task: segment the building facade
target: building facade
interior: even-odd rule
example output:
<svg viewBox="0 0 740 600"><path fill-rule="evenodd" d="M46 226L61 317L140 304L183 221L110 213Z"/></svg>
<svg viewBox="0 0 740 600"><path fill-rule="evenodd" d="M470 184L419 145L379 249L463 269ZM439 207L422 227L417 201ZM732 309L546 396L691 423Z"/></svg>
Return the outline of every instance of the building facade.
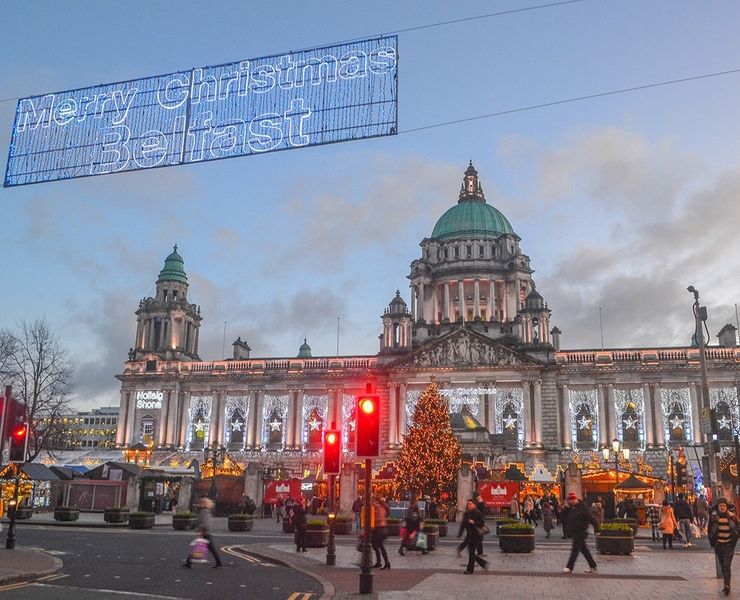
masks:
<svg viewBox="0 0 740 600"><path fill-rule="evenodd" d="M457 203L441 216L410 269L410 306L397 291L381 316L378 354L367 356L314 357L305 341L296 358L253 358L248 344L237 339L232 360L202 361L198 355L200 308L190 303L183 259L174 248L157 280L156 295L139 303L136 338L121 376L121 404L116 446L123 447L142 442L162 451L199 452L215 442L243 459L300 466L319 459L321 431L331 425L342 429L347 456L351 460L355 398L370 383L382 398L384 456L375 463L376 468L394 460L422 390L433 379L439 382L452 414L464 413L489 433L463 448L470 461L523 463L527 470L543 466L554 474L559 467L586 455L598 461L601 449L616 439L632 450L633 460L653 466L656 475L665 475L669 449L686 447L692 474L701 478L702 441L701 373L698 347L561 350L559 330L551 325L551 312L535 284L529 257L521 251L520 240L504 215L487 202L478 174L471 163L464 175ZM727 444L740 424L737 399L740 382L740 351L736 346L734 326L724 327L719 345L706 348L711 407L715 409L717 437Z"/></svg>
<svg viewBox="0 0 740 600"><path fill-rule="evenodd" d="M47 449L52 451L57 450L86 450L95 448L101 450L113 449L115 446L119 411L119 407L103 407L89 411L83 411L70 413L55 419L54 433L48 442Z"/></svg>

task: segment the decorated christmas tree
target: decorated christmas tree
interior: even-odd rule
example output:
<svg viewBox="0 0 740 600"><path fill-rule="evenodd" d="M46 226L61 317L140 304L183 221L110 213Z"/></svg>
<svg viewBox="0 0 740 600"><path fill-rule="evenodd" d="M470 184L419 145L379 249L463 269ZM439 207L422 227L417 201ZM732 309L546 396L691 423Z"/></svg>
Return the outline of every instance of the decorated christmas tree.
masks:
<svg viewBox="0 0 740 600"><path fill-rule="evenodd" d="M453 503L456 492L457 474L461 464L461 451L459 443L452 433L447 403L441 396L436 382L432 382L422 393L416 405L412 419L412 423L403 441L397 461L395 487L397 492L404 491L415 493L419 496L435 497L445 504Z"/></svg>

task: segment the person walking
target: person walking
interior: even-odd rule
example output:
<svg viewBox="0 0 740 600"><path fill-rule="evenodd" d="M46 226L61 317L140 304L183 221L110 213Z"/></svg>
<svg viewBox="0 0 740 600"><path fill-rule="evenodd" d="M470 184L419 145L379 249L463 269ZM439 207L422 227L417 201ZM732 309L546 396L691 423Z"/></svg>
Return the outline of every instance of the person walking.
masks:
<svg viewBox="0 0 740 600"><path fill-rule="evenodd" d="M534 503L531 496L527 495L524 501L524 518L526 523L531 524L533 520L534 514Z"/></svg>
<svg viewBox="0 0 740 600"><path fill-rule="evenodd" d="M571 537L568 527L569 516L572 509L570 505L566 502L563 506L560 512L560 523L562 527L563 533L562 538L565 539Z"/></svg>
<svg viewBox="0 0 740 600"><path fill-rule="evenodd" d="M655 504L649 504L647 507L647 519L651 527L652 539L654 541L659 541L660 531L659 533L660 517L660 507Z"/></svg>
<svg viewBox="0 0 740 600"><path fill-rule="evenodd" d="M214 542L211 534L212 528L212 512L214 504L210 498L204 497L199 500L199 509L197 527L200 537L204 538L208 543L208 549L217 563L212 568L218 568L222 567L222 561ZM192 568L190 556L184 561L183 566L188 568Z"/></svg>
<svg viewBox="0 0 740 600"><path fill-rule="evenodd" d="M510 507L510 518L519 520L520 508L518 499L516 493L514 493L511 500Z"/></svg>
<svg viewBox="0 0 740 600"><path fill-rule="evenodd" d="M594 518L598 525L596 530L600 529L601 525L604 520L604 511L600 501L595 501L591 508L591 511Z"/></svg>
<svg viewBox="0 0 740 600"><path fill-rule="evenodd" d="M410 504L406 512L404 521L405 531L405 535L402 539L398 552L403 556L406 549L411 547L411 542L412 538L415 538L420 528L421 518L417 501L416 496L411 496Z"/></svg>
<svg viewBox="0 0 740 600"><path fill-rule="evenodd" d="M473 498L476 508L480 513L483 517L484 523L482 530L482 534L479 536L478 543L476 550L477 555L482 557L486 556L483 549L483 533L488 530L487 526L485 524L485 518L488 511L485 503L482 498L480 492L476 490L473 494Z"/></svg>
<svg viewBox="0 0 740 600"><path fill-rule="evenodd" d="M696 506L697 524L701 532L705 534L707 533L708 519L709 521L708 503L706 498L703 494L699 496L696 502Z"/></svg>
<svg viewBox="0 0 740 600"><path fill-rule="evenodd" d="M356 530L359 533L361 533L361 515L360 517L362 511L363 503L362 497L358 496L358 498L354 502L352 506L352 512L354 513Z"/></svg>
<svg viewBox="0 0 740 600"><path fill-rule="evenodd" d="M284 505L282 498L278 497L276 504L276 517L277 523L280 523L281 521L284 517L283 515Z"/></svg>
<svg viewBox="0 0 740 600"><path fill-rule="evenodd" d="M692 547L690 539L691 532L692 512L691 507L686 498L684 493L678 493L678 499L674 506L674 514L679 526L683 541L684 548Z"/></svg>
<svg viewBox="0 0 740 600"><path fill-rule="evenodd" d="M723 593L729 596L731 583L731 566L738 538L738 522L735 514L729 511L728 503L725 498L720 497L717 502L717 509L712 515L709 521L709 541L714 550L717 560L720 565L724 581Z"/></svg>
<svg viewBox="0 0 740 600"><path fill-rule="evenodd" d="M295 534L296 552L308 553L306 546L306 535L307 517L305 505L305 499L302 495L293 503L292 514L292 522L295 528Z"/></svg>
<svg viewBox="0 0 740 600"><path fill-rule="evenodd" d="M564 573L572 573L579 553L582 553L589 566L587 573L596 572L597 566L587 546L586 541L588 533L588 524L593 525L595 533L599 531L599 526L588 507L572 492L567 495L567 502L570 508L567 518L567 528L569 533L572 537L572 549L566 566L563 570Z"/></svg>
<svg viewBox="0 0 740 600"><path fill-rule="evenodd" d="M484 517L476 507L476 504L473 499L468 499L466 505L466 511L463 516L460 527L458 537L462 536L463 530L466 533L465 542L468 548L468 563L464 574L472 574L476 562L486 570L488 562L478 554L477 550L482 541L483 533L485 524Z"/></svg>
<svg viewBox="0 0 740 600"><path fill-rule="evenodd" d="M673 509L670 505L667 500L663 500L660 516L660 522L659 527L663 532L663 549L666 549L666 541L670 550L673 548L672 544L674 535L678 525Z"/></svg>
<svg viewBox="0 0 740 600"><path fill-rule="evenodd" d="M388 511L387 506L380 497L373 497L372 504L375 516L374 525L371 534L371 540L372 548L375 553L376 560L373 568L389 569L391 567L384 542L387 537L387 521ZM381 555L384 562L381 568Z"/></svg>
<svg viewBox="0 0 740 600"><path fill-rule="evenodd" d="M546 538L550 538L550 532L554 527L554 513L551 505L549 501L545 500L542 504L543 527L546 534Z"/></svg>

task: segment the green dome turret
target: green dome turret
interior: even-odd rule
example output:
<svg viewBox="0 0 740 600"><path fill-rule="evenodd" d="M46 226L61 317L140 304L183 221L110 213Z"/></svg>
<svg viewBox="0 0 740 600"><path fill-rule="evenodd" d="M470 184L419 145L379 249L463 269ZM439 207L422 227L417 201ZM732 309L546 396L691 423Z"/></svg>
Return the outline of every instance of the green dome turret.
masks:
<svg viewBox="0 0 740 600"><path fill-rule="evenodd" d="M311 347L307 344L307 340L308 339L304 338L304 343L300 346L299 351L298 358L312 358L312 354Z"/></svg>
<svg viewBox="0 0 740 600"><path fill-rule="evenodd" d="M159 275L157 283L164 281L171 281L183 283L187 283L187 277L184 268L184 263L183 258L177 253L177 245L175 245L171 254L166 257L164 266Z"/></svg>
<svg viewBox="0 0 740 600"><path fill-rule="evenodd" d="M502 235L514 233L510 223L502 213L494 207L486 203L484 194L477 173L471 162L465 173L459 196L458 204L449 209L440 217L433 230L431 238L436 239L471 238L483 237L496 238Z"/></svg>

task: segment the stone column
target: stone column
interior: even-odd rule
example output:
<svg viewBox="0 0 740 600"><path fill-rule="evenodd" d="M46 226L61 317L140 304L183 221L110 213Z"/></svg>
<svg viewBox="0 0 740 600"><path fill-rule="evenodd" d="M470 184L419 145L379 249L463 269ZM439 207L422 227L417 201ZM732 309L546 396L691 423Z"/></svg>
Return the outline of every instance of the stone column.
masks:
<svg viewBox="0 0 740 600"><path fill-rule="evenodd" d="M651 448L655 446L654 425L654 417L652 407L652 402L649 384L645 383L643 385L643 402L645 437L645 443L647 448Z"/></svg>
<svg viewBox="0 0 740 600"><path fill-rule="evenodd" d="M494 304L495 288L495 284L493 278L489 282L489 290L487 308L487 320L492 321L494 318L494 310L495 302Z"/></svg>
<svg viewBox="0 0 740 600"><path fill-rule="evenodd" d="M262 438L264 423L264 403L265 389L258 389L255 393L255 448L258 449L262 447Z"/></svg>
<svg viewBox="0 0 740 600"><path fill-rule="evenodd" d="M430 321L431 323L436 324L440 312L439 307L439 301L438 296L439 292L438 285L435 283L432 288L432 313Z"/></svg>
<svg viewBox="0 0 740 600"><path fill-rule="evenodd" d="M411 285L411 308L412 318L415 323L418 319L418 289L416 285Z"/></svg>
<svg viewBox="0 0 740 600"><path fill-rule="evenodd" d="M569 390L568 385L561 385L561 396L559 404L561 409L562 437L564 448L572 448L571 431L571 422L570 407Z"/></svg>
<svg viewBox="0 0 740 600"><path fill-rule="evenodd" d="M523 393L524 421L524 446L527 447L531 445L533 441L532 428L532 418L533 418L531 406L530 381L523 381L522 384Z"/></svg>
<svg viewBox="0 0 740 600"><path fill-rule="evenodd" d="M480 280L475 278L474 285L474 318L480 318Z"/></svg>
<svg viewBox="0 0 740 600"><path fill-rule="evenodd" d="M388 382L389 404L389 447L394 448L398 442L398 396L399 384L395 382Z"/></svg>
<svg viewBox="0 0 740 600"><path fill-rule="evenodd" d="M447 320L452 321L451 315L452 311L451 312L450 297L449 282L445 280L444 285L444 303L443 318L447 317Z"/></svg>
<svg viewBox="0 0 740 600"><path fill-rule="evenodd" d="M606 401L605 386L601 384L597 384L598 408L599 438L599 448L609 445L610 447L610 442L608 438L608 428L606 406Z"/></svg>
<svg viewBox="0 0 740 600"><path fill-rule="evenodd" d="M505 280L498 280L497 283L498 288L497 299L497 303L500 308L501 314L501 321L505 323L508 319L508 311L506 291L506 284Z"/></svg>
<svg viewBox="0 0 740 600"><path fill-rule="evenodd" d="M700 393L699 384L695 382L691 382L689 385L690 400L692 416L692 426L693 442L696 444L702 444L702 439L700 425Z"/></svg>
<svg viewBox="0 0 740 600"><path fill-rule="evenodd" d="M303 389L295 390L295 402L296 410L294 443L294 447L299 450L303 450L303 430L305 426L303 413L304 411L304 400L305 392ZM327 429L331 425L332 417L327 405L327 419L330 422L324 424L324 429Z"/></svg>
<svg viewBox="0 0 740 600"><path fill-rule="evenodd" d="M288 400L287 413L285 423L282 425L285 429L285 449L293 449L295 446L295 442L296 414L296 405L295 407L296 400L294 390L289 389L287 390Z"/></svg>
<svg viewBox="0 0 740 600"><path fill-rule="evenodd" d="M608 441L615 438L619 438L617 429L618 425L617 420L616 409L613 384L608 384L605 386L606 402L608 413L608 424L607 439Z"/></svg>
<svg viewBox="0 0 740 600"><path fill-rule="evenodd" d="M126 437L130 446L140 441L136 432L136 395L134 391L128 395L128 407L127 430Z"/></svg>
<svg viewBox="0 0 740 600"><path fill-rule="evenodd" d="M539 447L543 446L542 425L542 394L541 387L542 383L540 379L534 382L534 429L535 437L534 442Z"/></svg>
<svg viewBox="0 0 740 600"><path fill-rule="evenodd" d="M665 436L662 409L662 396L661 387L659 383L652 384L653 408L654 424L656 436L656 446L665 447Z"/></svg>
<svg viewBox="0 0 740 600"><path fill-rule="evenodd" d="M179 440L178 445L184 448L186 444L190 402L192 394L190 391L185 392L184 399L181 405L179 428Z"/></svg>
<svg viewBox="0 0 740 600"><path fill-rule="evenodd" d="M466 320L466 305L464 291L464 282L461 278L460 280L458 280L459 309L462 320L464 323Z"/></svg>
<svg viewBox="0 0 740 600"><path fill-rule="evenodd" d="M220 400L221 392L212 390L211 393L212 400L210 420L208 431L208 437L206 443L209 447L213 442L218 440L219 416Z"/></svg>
<svg viewBox="0 0 740 600"><path fill-rule="evenodd" d="M420 301L421 307L421 319L427 320L427 314L425 296L425 286L423 282L421 282L418 287L419 287L419 297L418 301Z"/></svg>
<svg viewBox="0 0 740 600"><path fill-rule="evenodd" d="M179 413L181 395L179 382L177 382L168 402L168 407L166 431L164 441L165 445L170 446L176 446L176 441L177 433L176 429L177 425L177 417Z"/></svg>
<svg viewBox="0 0 740 600"><path fill-rule="evenodd" d="M339 512L350 514L352 511L352 505L356 497L358 486L358 479L357 470L349 464L344 463L340 472L339 478L340 486Z"/></svg>
<svg viewBox="0 0 740 600"><path fill-rule="evenodd" d="M116 447L120 447L129 445L126 436L128 427L129 409L128 405L130 392L121 390L120 395L120 405L119 416L117 424L116 439Z"/></svg>
<svg viewBox="0 0 740 600"><path fill-rule="evenodd" d="M163 396L162 407L160 410L159 420L155 446L160 447L165 445L165 439L168 416L170 409L171 399L174 393L170 390L163 390Z"/></svg>
<svg viewBox="0 0 740 600"><path fill-rule="evenodd" d="M401 383L399 387L399 403L398 420L399 418L398 427L399 435L398 442L401 443L406 433L407 427L406 393L407 387L405 383Z"/></svg>

